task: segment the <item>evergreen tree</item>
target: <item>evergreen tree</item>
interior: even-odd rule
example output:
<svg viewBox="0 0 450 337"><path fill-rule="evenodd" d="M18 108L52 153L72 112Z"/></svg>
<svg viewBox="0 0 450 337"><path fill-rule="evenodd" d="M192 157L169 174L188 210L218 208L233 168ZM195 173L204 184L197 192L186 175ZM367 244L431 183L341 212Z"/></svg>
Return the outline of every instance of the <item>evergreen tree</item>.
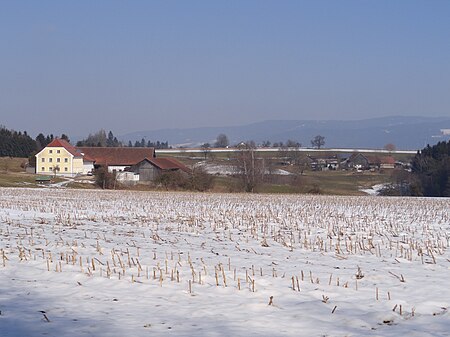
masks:
<svg viewBox="0 0 450 337"><path fill-rule="evenodd" d="M61 139L62 139L70 143L70 141L69 137L65 134L64 133L61 135Z"/></svg>
<svg viewBox="0 0 450 337"><path fill-rule="evenodd" d="M115 146L114 141L114 136L112 132L113 131L109 131L107 140L106 141L106 145L107 147L111 147Z"/></svg>
<svg viewBox="0 0 450 337"><path fill-rule="evenodd" d="M423 195L428 196L450 196L450 182L449 178L450 174L450 141L446 142L440 142L433 146L428 146L421 151L417 153L412 162L412 168L413 172L418 178L420 182L420 189Z"/></svg>
<svg viewBox="0 0 450 337"><path fill-rule="evenodd" d="M121 142L114 135L111 130L107 133L109 134L107 136L105 130L101 130L93 134L89 134L89 135L86 139L79 141L78 141L76 145L80 147L86 146L87 147L119 147L123 146Z"/></svg>
<svg viewBox="0 0 450 337"><path fill-rule="evenodd" d="M29 136L27 132L18 132L11 130L6 129L4 126L0 126L0 157L6 157L4 156L15 157L21 157L25 158L30 156L33 152L37 150L36 141Z"/></svg>
<svg viewBox="0 0 450 337"><path fill-rule="evenodd" d="M38 149L43 149L47 144L46 137L41 133L40 132L36 138L36 144Z"/></svg>

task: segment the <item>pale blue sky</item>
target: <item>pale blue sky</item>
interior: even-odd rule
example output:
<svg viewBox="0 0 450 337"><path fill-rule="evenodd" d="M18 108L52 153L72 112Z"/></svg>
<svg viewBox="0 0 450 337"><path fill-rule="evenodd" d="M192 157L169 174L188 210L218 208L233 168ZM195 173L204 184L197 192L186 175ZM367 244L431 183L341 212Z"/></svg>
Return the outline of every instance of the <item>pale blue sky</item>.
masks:
<svg viewBox="0 0 450 337"><path fill-rule="evenodd" d="M354 0L266 1L262 0L216 1L114 1L110 0L62 1L4 1L0 2L0 124L13 129L57 134L84 135L102 128L121 134L133 131L166 128L235 125L271 119L355 119L395 115L450 116L450 1L430 0Z"/></svg>

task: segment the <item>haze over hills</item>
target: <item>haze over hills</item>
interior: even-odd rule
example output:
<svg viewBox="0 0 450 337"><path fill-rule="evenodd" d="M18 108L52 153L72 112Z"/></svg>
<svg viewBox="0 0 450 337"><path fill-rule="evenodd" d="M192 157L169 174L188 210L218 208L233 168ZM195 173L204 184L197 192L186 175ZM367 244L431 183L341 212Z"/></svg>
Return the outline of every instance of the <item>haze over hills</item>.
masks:
<svg viewBox="0 0 450 337"><path fill-rule="evenodd" d="M124 142L140 140L143 138L147 141L168 141L170 145L191 147L200 145L207 142L213 144L218 134L223 133L227 135L231 145L248 140L254 140L257 144L264 141L277 142L285 142L289 139L300 142L305 147L310 147L312 138L317 135L325 136L325 147L336 148L368 148L379 149L390 143L395 144L398 149L411 150L421 149L428 144L432 145L438 142L450 139L450 117L407 117L395 116L358 120L328 120L324 121L304 120L271 120L239 126L190 128L184 129L165 129L144 131L129 133L120 137Z"/></svg>

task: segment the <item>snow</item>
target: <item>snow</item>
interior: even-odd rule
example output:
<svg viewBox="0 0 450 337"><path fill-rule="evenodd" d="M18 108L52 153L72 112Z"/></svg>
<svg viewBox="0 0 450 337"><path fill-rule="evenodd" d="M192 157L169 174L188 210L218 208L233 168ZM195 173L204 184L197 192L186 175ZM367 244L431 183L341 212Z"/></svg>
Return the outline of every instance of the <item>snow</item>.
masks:
<svg viewBox="0 0 450 337"><path fill-rule="evenodd" d="M219 175L231 175L236 174L236 169L234 166L230 165L213 164L211 163L201 162L197 164L197 165L203 168L208 174Z"/></svg>
<svg viewBox="0 0 450 337"><path fill-rule="evenodd" d="M43 185L41 186L55 188L60 188L65 187L70 183L74 181L74 179L70 178L66 178L66 180L56 183L52 183L48 185Z"/></svg>
<svg viewBox="0 0 450 337"><path fill-rule="evenodd" d="M288 171L280 169L276 169L273 173L273 174L280 175L290 175L292 174Z"/></svg>
<svg viewBox="0 0 450 337"><path fill-rule="evenodd" d="M375 196L378 195L383 188L386 187L386 184L377 184L368 189L361 189L359 190L369 195Z"/></svg>
<svg viewBox="0 0 450 337"><path fill-rule="evenodd" d="M449 336L450 326L450 304L449 199L256 195L236 194L208 194L5 188L0 191L0 336L229 336Z"/></svg>
<svg viewBox="0 0 450 337"><path fill-rule="evenodd" d="M197 165L203 168L208 174L219 175L233 175L237 173L239 173L238 172L237 168L231 165L224 165L209 163L201 162L197 164ZM280 169L276 169L271 172L268 169L266 172L267 174L284 175L290 175L292 174L288 171Z"/></svg>

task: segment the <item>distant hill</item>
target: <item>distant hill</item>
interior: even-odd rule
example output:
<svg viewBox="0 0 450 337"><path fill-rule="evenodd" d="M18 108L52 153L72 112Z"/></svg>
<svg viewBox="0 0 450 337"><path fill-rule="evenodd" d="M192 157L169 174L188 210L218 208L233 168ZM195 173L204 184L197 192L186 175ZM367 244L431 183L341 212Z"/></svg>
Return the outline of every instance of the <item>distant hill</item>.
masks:
<svg viewBox="0 0 450 337"><path fill-rule="evenodd" d="M219 133L225 133L228 137L231 144L236 144L242 141L251 140L260 143L267 140L271 142L285 142L289 139L300 142L305 147L310 147L312 138L317 135L325 136L325 147L342 148L382 148L389 143L395 144L398 149L411 150L421 149L428 144L432 145L442 140L450 139L450 132L441 130L450 129L450 117L397 117L383 117L379 118L347 121L335 120L320 121L308 120L271 120L240 126L218 127L207 127L184 129L164 129L135 132L123 135L119 138L126 143L130 140L134 141L143 139L154 141L168 141L170 145L192 147L208 142L212 144Z"/></svg>

